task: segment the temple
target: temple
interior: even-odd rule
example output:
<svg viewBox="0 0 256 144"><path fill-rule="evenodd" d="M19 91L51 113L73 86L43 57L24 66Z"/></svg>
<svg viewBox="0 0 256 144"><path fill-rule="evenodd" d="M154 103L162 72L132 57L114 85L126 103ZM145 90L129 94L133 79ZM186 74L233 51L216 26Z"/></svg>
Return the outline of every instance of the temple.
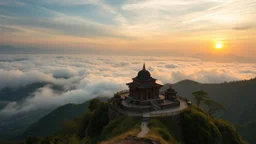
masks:
<svg viewBox="0 0 256 144"><path fill-rule="evenodd" d="M145 69L145 65L144 63L143 68L138 74L137 77L133 78L133 82L127 84L129 87L129 94L127 98L128 99L130 100L130 103L139 104L156 100L159 100L159 89L163 86L161 85L156 83L156 79L152 78L150 72Z"/></svg>
<svg viewBox="0 0 256 144"><path fill-rule="evenodd" d="M176 91L170 86L167 90L160 92L160 90L163 86L160 84L156 83L156 79L152 77L150 73L146 68L144 63L142 70L139 71L136 77L132 78L132 82L126 84L130 90L124 90L116 93L113 98L109 99L110 114L113 115L113 113L120 115L139 116L144 116L149 117L156 116L171 115L176 113L188 106L188 101L185 99L178 96Z"/></svg>

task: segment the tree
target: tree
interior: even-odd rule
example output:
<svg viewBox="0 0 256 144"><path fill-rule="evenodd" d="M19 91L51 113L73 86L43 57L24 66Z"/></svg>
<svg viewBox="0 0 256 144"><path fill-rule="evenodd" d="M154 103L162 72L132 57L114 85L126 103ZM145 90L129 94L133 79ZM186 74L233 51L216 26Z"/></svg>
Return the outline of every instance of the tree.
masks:
<svg viewBox="0 0 256 144"><path fill-rule="evenodd" d="M211 116L213 116L213 114L219 111L220 111L224 110L225 112L225 109L222 104L219 103L213 100L209 99L205 99L203 100L204 104L206 104L208 108L208 114Z"/></svg>
<svg viewBox="0 0 256 144"><path fill-rule="evenodd" d="M42 140L42 138L37 136L31 136L33 137L28 137L25 142L25 144L40 144Z"/></svg>
<svg viewBox="0 0 256 144"><path fill-rule="evenodd" d="M93 113L93 115L90 121L90 123L87 128L87 133L89 137L93 138L99 135L104 127L108 124L109 120L108 115L108 105L106 104L101 105L98 109L96 109Z"/></svg>
<svg viewBox="0 0 256 144"><path fill-rule="evenodd" d="M196 102L196 105L199 106L201 102L202 101L206 99L208 99L208 94L205 92L201 90L202 91L197 91L192 93Z"/></svg>
<svg viewBox="0 0 256 144"><path fill-rule="evenodd" d="M90 111L93 111L100 107L100 106L104 104L105 103L99 100L100 99L95 98L96 99L92 99L90 102L90 103L88 107Z"/></svg>

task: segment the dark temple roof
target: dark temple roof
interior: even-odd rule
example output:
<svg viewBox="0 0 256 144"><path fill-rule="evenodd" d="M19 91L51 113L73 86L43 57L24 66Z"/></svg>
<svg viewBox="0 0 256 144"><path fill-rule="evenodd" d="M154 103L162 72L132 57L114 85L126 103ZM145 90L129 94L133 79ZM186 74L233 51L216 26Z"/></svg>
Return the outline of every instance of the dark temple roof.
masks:
<svg viewBox="0 0 256 144"><path fill-rule="evenodd" d="M139 83L135 83L131 82L132 83L127 83L127 85L129 85L131 87L144 88L149 88L158 87L162 87L162 85L155 83L142 83L144 84Z"/></svg>
<svg viewBox="0 0 256 144"><path fill-rule="evenodd" d="M147 69L146 71L145 65L144 63L143 68L142 70L138 72L137 77L136 77L132 79L140 81L144 81L157 80L153 78L152 78L150 73Z"/></svg>
<svg viewBox="0 0 256 144"><path fill-rule="evenodd" d="M176 93L178 92L174 90L171 85L170 86L166 91L166 92L171 93Z"/></svg>

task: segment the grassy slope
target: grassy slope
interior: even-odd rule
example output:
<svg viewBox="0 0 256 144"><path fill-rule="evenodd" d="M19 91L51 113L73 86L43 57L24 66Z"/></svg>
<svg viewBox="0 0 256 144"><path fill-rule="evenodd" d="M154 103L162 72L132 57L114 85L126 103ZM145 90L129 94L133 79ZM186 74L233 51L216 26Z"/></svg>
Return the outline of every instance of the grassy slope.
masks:
<svg viewBox="0 0 256 144"><path fill-rule="evenodd" d="M206 144L204 143L213 144L245 144L245 143L234 127L227 122L221 119L216 119L209 116L200 108L196 107L193 107L182 111L180 121L174 121L171 117L157 118L152 118L149 122L150 132L146 135L145 139L153 139L159 143L166 144L188 143L191 144ZM106 144L115 142L128 136L136 136L139 131L139 127L132 127L133 123L129 118L122 117L112 122L104 128L102 135L105 135L111 139L108 140L101 143ZM125 129L129 127L131 129Z"/></svg>
<svg viewBox="0 0 256 144"><path fill-rule="evenodd" d="M198 107L193 106L183 111L180 115L180 119L177 121L172 120L172 117L156 118L151 118L149 122L150 132L146 135L145 139L139 139L144 141L151 139L158 143L165 144L175 144L179 143L196 144L245 144L238 133L232 125L225 121L221 119L216 119L209 116L202 109ZM134 137L135 141L137 139L136 137L140 130L141 119L123 116L111 121L108 120L108 105L105 103L98 100L92 100L89 105L89 110L82 115L73 119L69 121L61 128L59 132L52 135L39 141L49 142L47 143L57 142L62 143L67 142L74 143L99 144L97 143L106 144L110 143L112 144L120 140L125 140L126 137ZM35 137L30 137L25 141L38 141L39 139ZM47 124L51 123L48 120Z"/></svg>

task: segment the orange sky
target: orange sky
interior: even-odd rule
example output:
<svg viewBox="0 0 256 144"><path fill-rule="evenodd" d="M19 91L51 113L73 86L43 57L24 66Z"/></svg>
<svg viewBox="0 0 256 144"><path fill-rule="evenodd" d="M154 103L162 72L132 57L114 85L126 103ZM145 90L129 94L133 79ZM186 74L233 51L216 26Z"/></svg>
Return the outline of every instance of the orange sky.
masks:
<svg viewBox="0 0 256 144"><path fill-rule="evenodd" d="M225 1L219 0L196 0L192 1L178 0L171 1L167 0L116 1L104 0L106 1L97 0L93 1L89 0L81 0L75 1L69 0L61 1L57 0L51 1L46 1L40 0L34 3L31 3L18 0L12 1L4 0L0 4L0 43L6 45L10 45L26 47L37 47L49 49L56 48L85 50L88 49L95 49L95 51L109 51L113 53L118 52L134 52L139 54L148 53L156 53L160 51L170 53L189 55L201 53L207 53L237 55L245 57L254 57L256 41L256 31L254 19L256 19L256 2L253 0L229 0ZM214 49L216 43L222 43L223 47L221 50Z"/></svg>

